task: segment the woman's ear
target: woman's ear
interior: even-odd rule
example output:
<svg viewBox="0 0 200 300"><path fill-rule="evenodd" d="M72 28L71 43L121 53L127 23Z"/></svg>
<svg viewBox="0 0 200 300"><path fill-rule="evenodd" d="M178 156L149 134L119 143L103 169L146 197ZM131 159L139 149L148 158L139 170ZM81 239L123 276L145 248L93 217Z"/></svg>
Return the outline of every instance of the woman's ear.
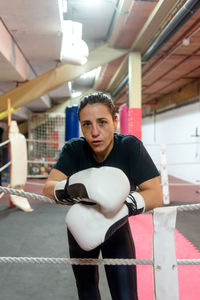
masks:
<svg viewBox="0 0 200 300"><path fill-rule="evenodd" d="M116 114L114 120L114 125L115 131L116 131L118 124L118 116Z"/></svg>

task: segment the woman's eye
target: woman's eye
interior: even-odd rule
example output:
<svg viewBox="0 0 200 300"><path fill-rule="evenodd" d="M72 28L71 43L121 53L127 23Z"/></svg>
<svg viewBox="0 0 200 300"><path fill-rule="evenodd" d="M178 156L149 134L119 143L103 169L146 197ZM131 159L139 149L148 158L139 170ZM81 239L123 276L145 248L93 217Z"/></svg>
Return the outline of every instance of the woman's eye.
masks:
<svg viewBox="0 0 200 300"><path fill-rule="evenodd" d="M98 123L101 125L105 125L106 123L106 121L104 120L102 120Z"/></svg>
<svg viewBox="0 0 200 300"><path fill-rule="evenodd" d="M83 127L87 127L91 124L89 123L83 123L82 125Z"/></svg>

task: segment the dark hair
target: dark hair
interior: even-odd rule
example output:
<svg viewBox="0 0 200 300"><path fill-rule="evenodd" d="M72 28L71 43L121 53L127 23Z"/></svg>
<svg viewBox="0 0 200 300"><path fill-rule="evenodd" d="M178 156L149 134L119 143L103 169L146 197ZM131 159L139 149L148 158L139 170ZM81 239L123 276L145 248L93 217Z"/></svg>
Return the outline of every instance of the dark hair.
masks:
<svg viewBox="0 0 200 300"><path fill-rule="evenodd" d="M92 93L87 95L82 98L81 99L78 111L78 116L80 120L80 113L83 108L87 105L90 104L90 105L98 103L105 105L108 108L113 119L114 121L116 117L116 109L114 104L111 98L109 97L105 94L101 92L95 92L97 93Z"/></svg>

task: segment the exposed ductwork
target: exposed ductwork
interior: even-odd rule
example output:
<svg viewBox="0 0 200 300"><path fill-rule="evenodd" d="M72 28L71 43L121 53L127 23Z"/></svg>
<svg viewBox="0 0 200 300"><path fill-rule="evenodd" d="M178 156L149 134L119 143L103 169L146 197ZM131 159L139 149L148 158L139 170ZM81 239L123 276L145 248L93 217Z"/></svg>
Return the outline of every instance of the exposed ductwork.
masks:
<svg viewBox="0 0 200 300"><path fill-rule="evenodd" d="M188 0L180 9L178 12L171 21L165 28L162 32L152 44L142 56L142 61L148 61L168 42L183 25L195 14L200 7L200 1L198 0ZM116 97L119 92L128 84L129 79L127 74L120 83L118 87L113 91L111 95L112 97Z"/></svg>
<svg viewBox="0 0 200 300"><path fill-rule="evenodd" d="M147 61L155 55L175 34L196 12L200 7L200 1L198 0L188 0L181 8L171 21L161 33L155 41L142 56L142 61Z"/></svg>

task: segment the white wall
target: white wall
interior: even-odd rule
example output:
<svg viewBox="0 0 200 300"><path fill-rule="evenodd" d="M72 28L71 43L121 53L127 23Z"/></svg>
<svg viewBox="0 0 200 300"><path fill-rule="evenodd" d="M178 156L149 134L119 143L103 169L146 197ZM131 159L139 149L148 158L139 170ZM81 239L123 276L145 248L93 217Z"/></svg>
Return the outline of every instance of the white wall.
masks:
<svg viewBox="0 0 200 300"><path fill-rule="evenodd" d="M200 134L200 102L199 102L185 106L164 113L142 119L142 140L156 164L159 162L159 146L154 146L157 144L166 144L167 153L168 173L178 178L191 182L196 183L200 181L200 137L194 137L197 128L199 136ZM179 165L170 165L170 163L179 163ZM171 144L178 144L180 145L168 145Z"/></svg>

